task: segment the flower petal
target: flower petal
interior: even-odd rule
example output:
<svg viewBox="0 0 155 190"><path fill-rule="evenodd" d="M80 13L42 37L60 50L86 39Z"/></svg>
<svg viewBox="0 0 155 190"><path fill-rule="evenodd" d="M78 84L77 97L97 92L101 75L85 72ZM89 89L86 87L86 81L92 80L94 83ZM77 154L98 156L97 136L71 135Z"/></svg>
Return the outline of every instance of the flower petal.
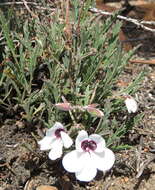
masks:
<svg viewBox="0 0 155 190"><path fill-rule="evenodd" d="M58 147L56 148L63 147L63 143L61 138L55 138L52 142L52 148Z"/></svg>
<svg viewBox="0 0 155 190"><path fill-rule="evenodd" d="M54 136L55 136L55 131L58 129L64 129L64 127L60 122L56 122L53 126L54 127L52 127L46 131L46 136L51 136L49 137Z"/></svg>
<svg viewBox="0 0 155 190"><path fill-rule="evenodd" d="M96 176L97 172L97 169L94 165L94 161L89 155L89 157L86 161L85 165L84 166L80 171L75 173L77 179L81 181L90 182L88 181L94 180L92 179Z"/></svg>
<svg viewBox="0 0 155 190"><path fill-rule="evenodd" d="M115 161L115 157L114 153L109 149L107 148L106 147L102 153L98 153L92 152L91 155L95 165L98 169L102 171L106 171L110 169L113 165Z"/></svg>
<svg viewBox="0 0 155 190"><path fill-rule="evenodd" d="M61 157L62 155L62 150L63 146L62 141L56 141L55 146L56 147L54 147L50 150L49 155L48 155L51 160L56 160L56 159Z"/></svg>
<svg viewBox="0 0 155 190"><path fill-rule="evenodd" d="M45 136L42 140L38 141L38 143L40 146L40 150L48 150L52 148L52 144L54 140L52 137L49 137Z"/></svg>
<svg viewBox="0 0 155 190"><path fill-rule="evenodd" d="M63 144L65 148L69 148L73 143L73 142L69 135L66 133L62 131L63 132L60 132Z"/></svg>
<svg viewBox="0 0 155 190"><path fill-rule="evenodd" d="M63 158L62 163L64 168L69 172L77 172L81 170L84 166L87 161L88 157L88 156L91 157L88 155L89 154L84 152L82 153L75 150L72 151L66 154Z"/></svg>
<svg viewBox="0 0 155 190"><path fill-rule="evenodd" d="M105 141L100 135L96 134L93 134L89 136L89 140L90 139L96 142L97 146L97 149L96 147L95 152L103 152L103 151L105 147Z"/></svg>
<svg viewBox="0 0 155 190"><path fill-rule="evenodd" d="M81 148L81 146L82 141L83 141L87 139L88 139L88 135L86 131L82 130L80 131L79 132L79 133L77 137L75 142L76 150L77 150L81 152L84 150Z"/></svg>

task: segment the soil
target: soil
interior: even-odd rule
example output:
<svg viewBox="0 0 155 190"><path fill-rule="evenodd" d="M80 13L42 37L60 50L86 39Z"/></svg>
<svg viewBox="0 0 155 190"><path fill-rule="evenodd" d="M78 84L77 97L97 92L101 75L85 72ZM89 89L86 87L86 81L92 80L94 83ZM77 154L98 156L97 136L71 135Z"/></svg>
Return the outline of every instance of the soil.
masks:
<svg viewBox="0 0 155 190"><path fill-rule="evenodd" d="M61 165L61 160L53 161L55 162L49 160L46 152L41 152L37 144L37 140L41 139L40 126L29 126L19 119L6 119L0 128L1 139L0 142L0 186L2 190L35 190L40 185L52 185L58 188L58 190L85 190L83 189L99 190L155 190L155 184L155 130L154 126L155 122L154 112L155 104L154 106L155 95L154 91L155 87L155 77L154 66L142 65L130 65L125 71L122 77L126 82L130 82L140 71L142 69L147 68L148 73L143 82L142 86L137 93L136 96L139 103L139 111L145 115L139 125L134 127L134 129L130 132L129 137L133 145L132 149L115 152L116 156L116 162L112 170L105 174L99 173L95 180L89 183L81 183L77 182L74 176L65 172Z"/></svg>
<svg viewBox="0 0 155 190"><path fill-rule="evenodd" d="M63 168L61 164L61 160L52 161L48 159L47 152L40 152L37 142L42 138L42 132L39 124L32 126L25 122L20 120L20 116L14 116L7 118L4 120L1 119L0 132L1 137L0 142L0 190L34 190L41 185L50 185L58 188L58 190L82 190L86 189L95 190L155 190L155 111L155 68L154 70L155 65L135 64L133 63L128 65L124 72L120 81L130 82L137 76L142 69L146 69L147 73L141 86L135 96L139 104L139 112L143 113L144 116L140 123L127 135L131 142L132 148L128 150L124 150L116 152L116 162L113 168L105 174L99 173L93 182L87 183L83 183L76 181L74 175L67 173ZM152 40L147 39L147 44L151 48L143 49L139 49L137 53L136 58L148 57L151 49L151 52L155 53L155 50L152 45ZM6 113L1 113L2 118L4 118L2 115ZM149 33L144 32L146 36Z"/></svg>

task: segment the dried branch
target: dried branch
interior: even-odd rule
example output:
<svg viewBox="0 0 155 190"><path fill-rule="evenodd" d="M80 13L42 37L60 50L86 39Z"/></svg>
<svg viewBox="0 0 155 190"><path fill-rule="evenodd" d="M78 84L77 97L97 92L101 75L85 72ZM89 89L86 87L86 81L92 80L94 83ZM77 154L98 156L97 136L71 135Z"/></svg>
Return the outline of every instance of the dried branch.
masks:
<svg viewBox="0 0 155 190"><path fill-rule="evenodd" d="M117 18L121 20L127 21L133 23L138 26L138 27L151 32L155 32L155 29L153 29L144 25L145 24L155 25L155 22L153 21L139 21L136 19L131 18L119 15L117 15ZM99 14L108 16L112 16L114 14L106 11L100 10L96 8L90 8L89 10L90 12Z"/></svg>
<svg viewBox="0 0 155 190"><path fill-rule="evenodd" d="M47 7L43 7L39 4L34 2L27 2L26 0L26 4L29 5L33 6L33 8L43 10L49 10L52 11L50 10L54 11L56 9ZM7 6L13 5L11 6L18 5L16 6L20 5L24 5L24 2L18 2L12 1L14 2L10 2L0 3L0 7Z"/></svg>
<svg viewBox="0 0 155 190"><path fill-rule="evenodd" d="M155 21L144 21L146 20L139 22L142 24L152 25L155 25Z"/></svg>
<svg viewBox="0 0 155 190"><path fill-rule="evenodd" d="M145 64L155 65L155 59L151 59L153 60L129 60L130 63Z"/></svg>

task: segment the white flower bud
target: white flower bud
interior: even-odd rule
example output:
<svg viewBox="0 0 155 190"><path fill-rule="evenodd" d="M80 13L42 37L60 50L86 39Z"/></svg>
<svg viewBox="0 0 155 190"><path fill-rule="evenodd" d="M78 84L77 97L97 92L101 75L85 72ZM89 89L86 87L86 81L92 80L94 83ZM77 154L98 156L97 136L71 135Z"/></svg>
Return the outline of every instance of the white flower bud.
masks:
<svg viewBox="0 0 155 190"><path fill-rule="evenodd" d="M126 98L125 101L126 106L129 113L135 113L138 109L138 105L135 99L132 97L128 95L129 96L124 97Z"/></svg>

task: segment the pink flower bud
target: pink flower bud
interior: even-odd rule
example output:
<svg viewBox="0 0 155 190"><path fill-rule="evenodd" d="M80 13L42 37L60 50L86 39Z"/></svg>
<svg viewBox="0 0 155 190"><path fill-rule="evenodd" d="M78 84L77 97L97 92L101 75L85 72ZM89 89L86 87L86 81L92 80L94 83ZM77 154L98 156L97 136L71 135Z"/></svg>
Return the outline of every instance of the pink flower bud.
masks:
<svg viewBox="0 0 155 190"><path fill-rule="evenodd" d="M104 115L104 113L100 110L94 107L91 107L89 104L88 106L84 106L84 109L88 111L88 113L89 113L94 116L97 117L103 117Z"/></svg>
<svg viewBox="0 0 155 190"><path fill-rule="evenodd" d="M55 107L60 110L65 111L69 111L73 108L72 107L70 103L58 103L54 105L56 106Z"/></svg>

